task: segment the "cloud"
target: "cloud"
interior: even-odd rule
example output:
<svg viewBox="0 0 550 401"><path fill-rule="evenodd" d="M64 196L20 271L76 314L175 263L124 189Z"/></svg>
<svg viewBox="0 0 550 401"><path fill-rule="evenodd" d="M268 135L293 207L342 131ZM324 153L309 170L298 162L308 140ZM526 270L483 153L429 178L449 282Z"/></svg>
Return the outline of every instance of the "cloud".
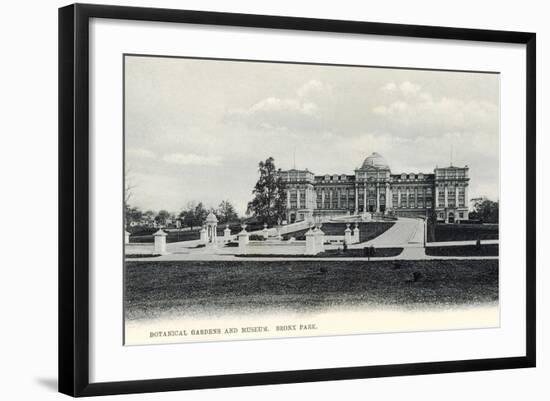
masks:
<svg viewBox="0 0 550 401"><path fill-rule="evenodd" d="M221 159L217 157L209 156L203 156L195 154L189 153L186 154L182 153L174 153L163 156L163 161L173 164L184 165L209 166L219 166Z"/></svg>
<svg viewBox="0 0 550 401"><path fill-rule="evenodd" d="M399 93L406 96L418 94L417 93L421 90L421 86L413 83L409 81L404 81L401 83L399 85L392 81L387 83L380 88L382 92L391 93Z"/></svg>
<svg viewBox="0 0 550 401"><path fill-rule="evenodd" d="M155 159L157 155L153 152L147 149L141 148L129 148L131 149L126 149L126 156L142 159Z"/></svg>
<svg viewBox="0 0 550 401"><path fill-rule="evenodd" d="M332 87L318 80L312 79L297 87L290 96L286 97L269 96L245 108L229 110L225 118L228 121L245 125L254 129L270 130L303 131L319 130L322 126L323 109L322 104L332 97Z"/></svg>
<svg viewBox="0 0 550 401"><path fill-rule="evenodd" d="M400 90L402 94L407 96L409 95L413 95L417 94L420 90L421 89L420 85L417 85L412 83L408 81L404 81L399 87Z"/></svg>
<svg viewBox="0 0 550 401"><path fill-rule="evenodd" d="M310 97L320 95L330 95L332 90L332 86L322 83L321 81L313 79L314 80L310 80L297 89L297 95L300 97Z"/></svg>
<svg viewBox="0 0 550 401"><path fill-rule="evenodd" d="M498 119L498 105L493 102L479 99L471 99L467 100L446 96L437 97L426 91L421 86L408 81L397 84L390 82L379 88L389 95L382 104L374 105L371 109L374 116L378 117L378 121L373 121L373 127L394 133L398 132L402 135L411 136L423 135L428 136L438 136L450 131L467 131L474 132L485 131L489 133L494 132L499 126L494 124Z"/></svg>
<svg viewBox="0 0 550 401"><path fill-rule="evenodd" d="M317 106L311 102L303 102L296 99L282 99L273 97L269 97L253 105L248 110L244 110L244 114L252 115L266 113L294 113L306 115L312 115L316 112Z"/></svg>

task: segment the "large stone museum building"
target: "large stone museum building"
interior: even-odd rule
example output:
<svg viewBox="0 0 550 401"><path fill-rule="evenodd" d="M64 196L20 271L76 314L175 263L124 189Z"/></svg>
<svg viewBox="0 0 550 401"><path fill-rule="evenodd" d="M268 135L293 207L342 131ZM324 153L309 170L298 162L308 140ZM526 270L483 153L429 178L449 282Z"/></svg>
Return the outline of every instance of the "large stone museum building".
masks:
<svg viewBox="0 0 550 401"><path fill-rule="evenodd" d="M303 170L292 169L281 172L287 188L287 219L291 222L303 220L312 216L334 216L366 212L379 213L393 213L398 216L426 216L434 210L438 220L452 223L468 219L469 200L468 195L468 166L462 167L451 166L442 168L436 167L433 173L410 173L392 174L389 165L379 153L373 153L365 159L361 167L356 169L354 175L337 174L318 176L307 169Z"/></svg>

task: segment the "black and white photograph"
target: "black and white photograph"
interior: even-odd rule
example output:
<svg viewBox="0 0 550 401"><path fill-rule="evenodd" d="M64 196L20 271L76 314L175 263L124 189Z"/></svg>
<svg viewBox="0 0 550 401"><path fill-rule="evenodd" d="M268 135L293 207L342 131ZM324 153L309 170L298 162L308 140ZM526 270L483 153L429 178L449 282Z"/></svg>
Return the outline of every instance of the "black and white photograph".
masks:
<svg viewBox="0 0 550 401"><path fill-rule="evenodd" d="M121 236L124 242L124 345L135 345L447 330L497 328L500 324L499 283L500 108L500 73L492 71L463 71L247 60L125 54L123 58L124 146L124 219Z"/></svg>

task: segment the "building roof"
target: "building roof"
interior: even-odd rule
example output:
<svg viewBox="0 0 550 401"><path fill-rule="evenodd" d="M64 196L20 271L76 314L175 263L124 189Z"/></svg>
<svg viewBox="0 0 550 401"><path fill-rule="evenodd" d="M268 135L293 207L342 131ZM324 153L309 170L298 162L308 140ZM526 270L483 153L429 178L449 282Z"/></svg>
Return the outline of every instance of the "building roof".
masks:
<svg viewBox="0 0 550 401"><path fill-rule="evenodd" d="M206 223L217 223L218 221L217 217L215 216L213 212L210 212L207 217L206 219Z"/></svg>
<svg viewBox="0 0 550 401"><path fill-rule="evenodd" d="M363 163L362 168L363 169L370 168L368 167L383 168L389 168L389 166L383 156L376 152L374 152L369 156L367 157Z"/></svg>

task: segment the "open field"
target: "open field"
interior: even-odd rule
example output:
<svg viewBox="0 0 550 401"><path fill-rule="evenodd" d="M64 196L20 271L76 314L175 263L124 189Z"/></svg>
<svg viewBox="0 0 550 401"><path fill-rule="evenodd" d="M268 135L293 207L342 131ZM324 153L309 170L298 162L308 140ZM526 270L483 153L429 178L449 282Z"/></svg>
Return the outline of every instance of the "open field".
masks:
<svg viewBox="0 0 550 401"><path fill-rule="evenodd" d="M279 257L286 258L294 256L302 258L312 257L313 258L330 258L353 257L359 257L363 258L369 256L364 253L363 248L356 248L345 251L341 248L339 249L333 249L325 251L315 255L299 255L263 254L256 255L252 254L236 255L238 257ZM370 257L395 257L402 253L403 248L397 247L395 248L374 248L374 254Z"/></svg>
<svg viewBox="0 0 550 401"><path fill-rule="evenodd" d="M480 239L480 240L499 239L499 228L498 224L482 224L478 225L468 224L435 224L435 237L434 242L459 241L475 240Z"/></svg>
<svg viewBox="0 0 550 401"><path fill-rule="evenodd" d="M414 308L422 306L444 307L498 302L498 260L433 260L411 261L291 261L240 261L135 261L126 263L125 290L126 316L129 320L174 317L212 316L234 313L242 314L275 311L314 312L333 307L371 305L407 307Z"/></svg>
<svg viewBox="0 0 550 401"><path fill-rule="evenodd" d="M471 245L449 246L442 246L426 247L426 254L430 256L444 256L448 257L457 256L499 256L499 244L486 244L481 246Z"/></svg>

